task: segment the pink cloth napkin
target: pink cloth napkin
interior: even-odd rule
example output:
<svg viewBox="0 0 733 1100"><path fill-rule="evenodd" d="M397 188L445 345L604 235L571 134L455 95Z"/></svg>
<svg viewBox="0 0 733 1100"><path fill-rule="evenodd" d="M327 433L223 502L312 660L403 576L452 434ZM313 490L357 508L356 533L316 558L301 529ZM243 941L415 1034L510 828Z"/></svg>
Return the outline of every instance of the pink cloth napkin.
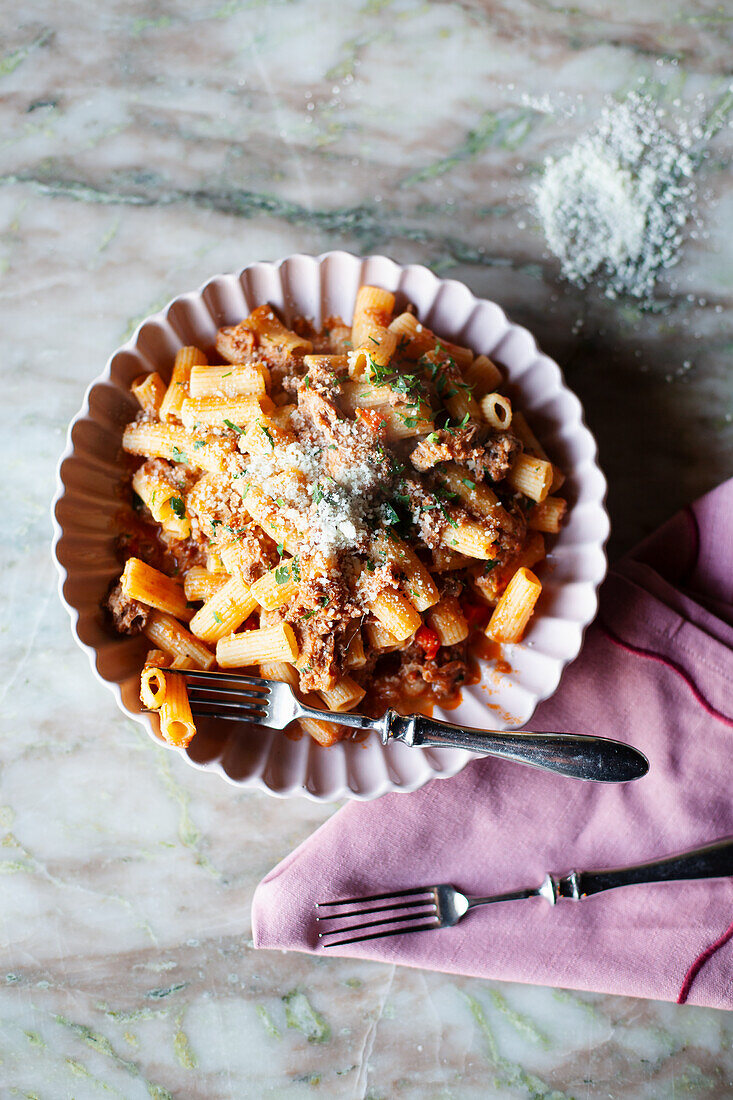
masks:
<svg viewBox="0 0 733 1100"><path fill-rule="evenodd" d="M632 742L648 756L651 770L643 780L616 786L585 783L498 761L476 761L452 779L435 780L414 794L392 794L370 803L351 803L339 811L271 872L258 887L252 905L256 946L318 952L314 902L446 881L470 894L485 895L538 884L546 872L604 868L655 858L733 834L731 751L733 744L733 478L677 515L613 569L602 588L600 614L588 632L581 656L567 669L557 694L538 709L530 725L534 730L590 731ZM370 941L337 950L342 954L468 975L733 1008L733 878L631 887L552 908L539 898L477 909L454 928Z"/></svg>

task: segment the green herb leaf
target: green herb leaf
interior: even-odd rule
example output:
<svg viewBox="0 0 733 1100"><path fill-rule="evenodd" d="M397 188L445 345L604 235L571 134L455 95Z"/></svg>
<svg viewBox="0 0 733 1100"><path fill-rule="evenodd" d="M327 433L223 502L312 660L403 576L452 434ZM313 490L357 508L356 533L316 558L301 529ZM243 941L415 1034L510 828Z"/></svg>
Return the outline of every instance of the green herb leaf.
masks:
<svg viewBox="0 0 733 1100"><path fill-rule="evenodd" d="M182 451L174 444L171 449L171 453L174 461L183 463L187 463L187 458L186 454Z"/></svg>
<svg viewBox="0 0 733 1100"><path fill-rule="evenodd" d="M224 418L223 423L231 430L240 435L244 433L245 429L238 426L233 423L230 419Z"/></svg>
<svg viewBox="0 0 733 1100"><path fill-rule="evenodd" d="M197 440L194 444L194 450L197 450L207 445L205 440Z"/></svg>
<svg viewBox="0 0 733 1100"><path fill-rule="evenodd" d="M215 611L213 614L216 622L221 625L222 623L223 625L223 619L221 615L217 612Z"/></svg>
<svg viewBox="0 0 733 1100"><path fill-rule="evenodd" d="M461 480L464 485L468 487L472 491L476 489L476 483L466 478L462 478Z"/></svg>
<svg viewBox="0 0 733 1100"><path fill-rule="evenodd" d="M178 519L183 519L186 515L185 503L181 497L173 496L170 499L171 508Z"/></svg>
<svg viewBox="0 0 733 1100"><path fill-rule="evenodd" d="M280 565L275 570L274 576L277 584L285 584L290 578L290 568L286 565Z"/></svg>

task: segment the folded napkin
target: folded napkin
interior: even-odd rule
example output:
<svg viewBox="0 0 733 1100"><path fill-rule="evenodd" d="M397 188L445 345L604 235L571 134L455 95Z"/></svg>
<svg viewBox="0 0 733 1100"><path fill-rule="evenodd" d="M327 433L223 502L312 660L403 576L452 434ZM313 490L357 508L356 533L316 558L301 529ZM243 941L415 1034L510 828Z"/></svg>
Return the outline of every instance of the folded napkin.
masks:
<svg viewBox="0 0 733 1100"><path fill-rule="evenodd" d="M351 803L339 811L269 874L258 887L252 906L256 946L317 952L314 902L447 881L468 894L486 895L539 884L544 873L612 867L659 857L733 834L731 751L733 747L733 478L672 519L613 569L602 588L599 616L587 635L582 654L566 671L556 695L537 709L529 728L601 734L633 743L650 758L650 771L644 779L620 786L585 783L496 760L475 761L453 779L437 779L413 794L390 794L370 803ZM539 898L476 909L454 928L369 941L329 952L475 976L733 1008L733 878L629 887L552 908Z"/></svg>

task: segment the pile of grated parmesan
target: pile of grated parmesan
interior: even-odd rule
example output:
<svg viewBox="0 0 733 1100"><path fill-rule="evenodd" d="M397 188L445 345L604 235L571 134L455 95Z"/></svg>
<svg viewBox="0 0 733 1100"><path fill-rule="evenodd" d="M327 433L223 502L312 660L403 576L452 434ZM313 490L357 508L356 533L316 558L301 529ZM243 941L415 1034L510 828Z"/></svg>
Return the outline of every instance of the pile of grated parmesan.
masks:
<svg viewBox="0 0 733 1100"><path fill-rule="evenodd" d="M536 189L537 209L549 247L561 263L563 276L581 288L594 279L611 299L623 294L649 301L659 274L679 260L683 227L692 213L695 191L692 175L694 166L687 137L673 135L662 122L666 114L649 97L635 92L604 110L597 124L578 140L563 157L547 161L543 179Z"/></svg>
<svg viewBox="0 0 733 1100"><path fill-rule="evenodd" d="M279 513L299 530L307 542L310 550L326 554L364 546L370 534L375 504L375 495L380 487L379 473L365 462L354 461L336 479L325 472L322 460L323 448L293 442L266 455L260 454L250 455L247 465L247 476L263 488L265 493L277 502Z"/></svg>

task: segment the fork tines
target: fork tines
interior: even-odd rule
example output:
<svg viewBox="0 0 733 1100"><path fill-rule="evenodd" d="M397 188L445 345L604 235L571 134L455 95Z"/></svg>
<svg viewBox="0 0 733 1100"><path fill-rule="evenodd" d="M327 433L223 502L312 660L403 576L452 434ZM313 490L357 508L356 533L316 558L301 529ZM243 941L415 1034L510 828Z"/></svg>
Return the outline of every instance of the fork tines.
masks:
<svg viewBox="0 0 733 1100"><path fill-rule="evenodd" d="M355 905L360 907L317 916L316 921L342 922L354 917L369 917L378 914L387 914L356 924L339 924L319 933L318 937L324 947L332 947L367 940L437 928L441 926L436 889L432 887L417 887L415 888L363 897L350 898L316 903L317 909ZM346 933L359 932L372 928L380 930L336 940L329 938ZM373 905L374 902L387 902L383 905ZM406 923L423 921L423 923Z"/></svg>
<svg viewBox="0 0 733 1100"><path fill-rule="evenodd" d="M268 717L271 684L265 679L236 674L185 669L179 671L185 676L189 701L193 715L198 717L211 716L224 719L253 722Z"/></svg>

